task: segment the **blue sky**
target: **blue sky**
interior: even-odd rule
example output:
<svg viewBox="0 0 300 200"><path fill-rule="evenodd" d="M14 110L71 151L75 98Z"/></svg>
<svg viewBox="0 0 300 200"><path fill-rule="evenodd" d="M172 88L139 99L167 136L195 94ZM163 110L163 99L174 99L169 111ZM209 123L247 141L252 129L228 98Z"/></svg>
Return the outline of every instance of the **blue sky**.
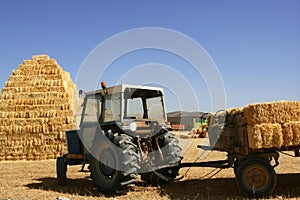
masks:
<svg viewBox="0 0 300 200"><path fill-rule="evenodd" d="M200 1L138 1L134 0L126 1L30 1L0 0L0 87L2 88L13 70L25 59L30 59L33 54L47 54L56 59L61 66L75 78L80 66L88 54L101 42L117 33L135 28L148 27L161 27L176 30L192 38L204 47L218 67L224 83L226 94L227 107L236 107L255 102L260 102L282 100L295 100L300 101L300 1L294 0L283 1L273 0L264 0L242 1L238 0L218 1L214 0ZM204 97L199 103L201 110L210 111L210 101L208 92L204 82L201 78L193 77L193 71L185 69L190 67L180 59L162 52L147 50L126 56L115 63L115 68L106 77L108 84L114 84L115 80L112 75L139 65L155 62L174 66L178 71L183 71L186 78L191 77L191 84L197 85L199 98ZM178 105L170 93L166 97L168 111L176 110ZM188 110L196 109L190 106L185 101L183 109ZM118 70L123 65L124 69Z"/></svg>

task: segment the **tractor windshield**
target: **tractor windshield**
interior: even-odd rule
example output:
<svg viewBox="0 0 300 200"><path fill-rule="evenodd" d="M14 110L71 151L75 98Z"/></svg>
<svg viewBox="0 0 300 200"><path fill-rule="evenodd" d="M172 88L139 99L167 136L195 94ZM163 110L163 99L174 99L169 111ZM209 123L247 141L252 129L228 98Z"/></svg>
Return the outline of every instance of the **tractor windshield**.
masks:
<svg viewBox="0 0 300 200"><path fill-rule="evenodd" d="M128 90L125 90L124 97L124 119L148 119L151 121L157 121L162 123L165 122L165 112L164 108L163 97L161 91L151 90L140 89L136 89L132 91Z"/></svg>

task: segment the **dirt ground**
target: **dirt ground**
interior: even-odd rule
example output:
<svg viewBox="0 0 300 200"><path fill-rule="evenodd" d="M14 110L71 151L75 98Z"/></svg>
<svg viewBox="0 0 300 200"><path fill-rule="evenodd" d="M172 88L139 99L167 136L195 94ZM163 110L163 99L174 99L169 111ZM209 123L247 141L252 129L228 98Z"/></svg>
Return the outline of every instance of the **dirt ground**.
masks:
<svg viewBox="0 0 300 200"><path fill-rule="evenodd" d="M82 166L68 166L68 175L67 186L57 186L55 167L55 160L46 160L44 161L0 161L0 199L22 200L27 199L38 200L42 199L49 200L54 200L60 197L66 197L73 200L109 199L189 199L193 200L200 199L249 199L237 188L235 177L232 169L224 169L220 171L210 168L182 168L179 175L184 177L175 182L165 186L155 187L141 181L137 180L129 192L111 197L102 195L98 190L94 188L88 173L78 172ZM280 165L275 168L277 175L277 186L273 194L269 199L300 199L300 158L294 158L280 153ZM180 142L184 149L184 162L189 161L194 161L199 155L199 151L196 147L196 144L200 143L200 139L188 139ZM204 158L200 157L199 161L226 159L226 154L219 152L211 152ZM291 154L294 152L286 152Z"/></svg>

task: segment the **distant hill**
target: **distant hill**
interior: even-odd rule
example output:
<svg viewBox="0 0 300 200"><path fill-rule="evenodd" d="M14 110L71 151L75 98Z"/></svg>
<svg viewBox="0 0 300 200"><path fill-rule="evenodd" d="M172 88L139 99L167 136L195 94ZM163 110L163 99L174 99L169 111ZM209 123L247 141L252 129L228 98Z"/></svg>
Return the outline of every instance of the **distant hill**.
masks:
<svg viewBox="0 0 300 200"><path fill-rule="evenodd" d="M171 112L167 113L167 117L175 117L190 116L196 116L194 117L200 116L204 114L204 112L195 112L179 111L173 111L175 112Z"/></svg>

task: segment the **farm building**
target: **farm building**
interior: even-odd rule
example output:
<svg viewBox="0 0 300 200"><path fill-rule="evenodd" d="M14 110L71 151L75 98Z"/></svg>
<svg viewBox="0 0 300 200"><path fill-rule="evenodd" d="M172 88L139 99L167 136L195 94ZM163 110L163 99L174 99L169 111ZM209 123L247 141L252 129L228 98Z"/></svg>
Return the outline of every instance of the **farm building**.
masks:
<svg viewBox="0 0 300 200"><path fill-rule="evenodd" d="M172 112L167 114L167 119L171 124L173 129L176 130L180 130L189 131L193 129L193 128L198 129L201 122L201 118L200 117L205 113L201 112L193 112L175 111L177 112Z"/></svg>

